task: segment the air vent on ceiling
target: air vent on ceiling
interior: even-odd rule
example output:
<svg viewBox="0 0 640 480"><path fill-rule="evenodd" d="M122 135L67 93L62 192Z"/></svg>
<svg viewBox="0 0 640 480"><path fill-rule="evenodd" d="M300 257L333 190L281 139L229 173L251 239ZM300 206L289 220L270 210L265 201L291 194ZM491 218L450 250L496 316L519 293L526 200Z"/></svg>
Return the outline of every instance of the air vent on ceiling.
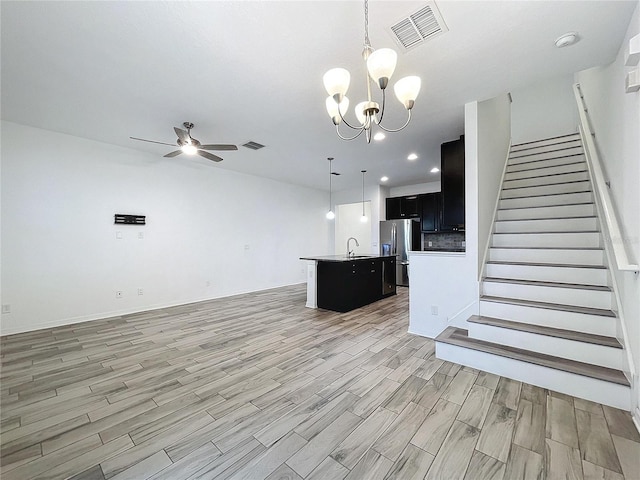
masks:
<svg viewBox="0 0 640 480"><path fill-rule="evenodd" d="M265 147L264 145L258 143L253 141L250 141L246 143L241 146L254 150L258 150Z"/></svg>
<svg viewBox="0 0 640 480"><path fill-rule="evenodd" d="M402 19L390 27L393 36L400 46L407 50L415 47L443 33L449 31L435 3L431 2L424 7L409 16Z"/></svg>

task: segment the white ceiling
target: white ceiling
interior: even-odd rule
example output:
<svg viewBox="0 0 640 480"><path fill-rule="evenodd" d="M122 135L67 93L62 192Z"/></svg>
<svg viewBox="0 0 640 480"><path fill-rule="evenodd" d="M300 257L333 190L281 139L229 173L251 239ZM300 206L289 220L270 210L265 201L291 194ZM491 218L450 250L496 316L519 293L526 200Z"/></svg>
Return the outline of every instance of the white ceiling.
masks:
<svg viewBox="0 0 640 480"><path fill-rule="evenodd" d="M1 2L2 78L2 119L158 154L158 162L197 162L210 168L225 168L326 190L329 156L335 157L334 170L343 174L333 179L336 190L361 185L360 169L368 169L367 183L374 183L383 175L389 176L390 187L438 180L429 170L439 164L439 144L463 134L463 107L466 102L483 99L548 78L613 61L637 1L440 1L436 3L450 31L406 53L400 53L395 78L414 73L422 77L423 86L409 128L368 146L362 137L352 142L339 141L324 108L323 73L336 65L350 69L353 83L348 95L353 105L364 98L364 66L361 60L363 36L363 7L361 1L312 1L110 2L5 1ZM243 143L252 140L268 146L259 151L220 152L225 161L217 164L198 157L161 158L172 148L132 141L129 136L174 143L173 127L185 121L195 122L194 137L205 143ZM422 1L370 1L370 36L373 47L396 47L387 27L427 4ZM391 92L386 117L390 127L403 123L405 112ZM552 41L567 31L579 31L581 40L570 48L556 49ZM414 150L421 158L411 163L405 157Z"/></svg>

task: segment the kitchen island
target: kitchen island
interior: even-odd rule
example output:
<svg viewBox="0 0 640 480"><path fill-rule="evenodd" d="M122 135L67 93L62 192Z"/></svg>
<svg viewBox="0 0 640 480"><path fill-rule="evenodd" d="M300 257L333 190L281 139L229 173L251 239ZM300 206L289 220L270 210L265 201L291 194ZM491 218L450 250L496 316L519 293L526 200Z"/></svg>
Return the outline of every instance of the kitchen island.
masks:
<svg viewBox="0 0 640 480"><path fill-rule="evenodd" d="M340 312L346 312L374 302L383 298L396 294L396 255L330 255L326 256L300 257L307 262L307 301L306 306L310 308L320 308Z"/></svg>

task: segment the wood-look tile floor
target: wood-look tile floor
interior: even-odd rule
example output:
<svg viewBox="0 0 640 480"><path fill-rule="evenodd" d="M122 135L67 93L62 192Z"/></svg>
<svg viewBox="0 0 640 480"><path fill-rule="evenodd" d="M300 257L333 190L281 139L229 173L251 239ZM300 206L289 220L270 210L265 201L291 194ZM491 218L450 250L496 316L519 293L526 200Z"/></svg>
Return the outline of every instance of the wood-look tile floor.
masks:
<svg viewBox="0 0 640 480"><path fill-rule="evenodd" d="M346 314L306 309L304 286L300 285L123 317L79 324L2 338L1 403L1 479L270 479L406 479L579 479L636 480L640 478L640 438L628 413L436 359L433 341L408 334L408 291L400 288L399 295Z"/></svg>

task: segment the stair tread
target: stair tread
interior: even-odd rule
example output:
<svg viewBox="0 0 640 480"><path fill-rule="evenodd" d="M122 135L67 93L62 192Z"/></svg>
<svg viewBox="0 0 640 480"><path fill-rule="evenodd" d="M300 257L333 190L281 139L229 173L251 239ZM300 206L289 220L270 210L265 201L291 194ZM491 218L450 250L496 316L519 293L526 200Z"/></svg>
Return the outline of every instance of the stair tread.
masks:
<svg viewBox="0 0 640 480"><path fill-rule="evenodd" d="M512 156L510 155L509 159L516 159L525 158L537 155L543 155L549 153L562 152L563 150L582 149L582 144L577 146L568 147L566 146L562 148L554 149L545 152L529 153L524 155ZM571 154L567 155L560 155L556 157L549 157L552 158L560 158L570 156L575 154ZM520 153L526 150L519 150L512 153Z"/></svg>
<svg viewBox="0 0 640 480"><path fill-rule="evenodd" d="M516 187L505 187L503 186L502 190L513 190L527 188L533 188L548 187L562 185L577 183L583 182L587 182L590 180L586 179L584 180L579 180L567 181L552 183L537 185L532 185ZM505 183L511 181L519 181L517 180L505 180L504 184Z"/></svg>
<svg viewBox="0 0 640 480"><path fill-rule="evenodd" d="M554 176L565 175L579 173L587 172L588 170L584 168L580 170L575 170L564 172L546 174L538 175L534 175L525 177L509 179L505 179L505 181L509 181L528 180L538 178L542 178ZM513 172L506 172L509 173L518 173L524 171L532 171L531 170L525 170ZM556 168L554 167L542 167L539 169L546 168Z"/></svg>
<svg viewBox="0 0 640 480"><path fill-rule="evenodd" d="M556 310L584 314L608 317L616 317L616 314L612 310L600 309L596 308L561 304L519 299L481 295L480 297L480 301L487 301L497 303L501 303L552 310Z"/></svg>
<svg viewBox="0 0 640 480"><path fill-rule="evenodd" d="M549 196L560 195L567 195L579 193L593 193L590 189L586 190L582 190L573 192L563 192L542 194L532 195L527 195L512 197L500 197L500 200L509 200L527 198L532 198ZM588 183L588 180L584 180L577 182L571 182L574 183ZM533 188L531 187L517 187L520 188ZM518 188L512 188L511 190L515 190Z"/></svg>
<svg viewBox="0 0 640 480"><path fill-rule="evenodd" d="M507 265L524 266L553 267L551 268L573 268L596 269L604 269L608 268L603 265L574 264L565 264L545 263L523 262L494 261L487 261L487 264Z"/></svg>
<svg viewBox="0 0 640 480"><path fill-rule="evenodd" d="M586 166L586 162L584 160L580 160L575 162L565 163L558 165L550 165L542 167L537 167L533 166L532 168L527 168L516 170L509 171L509 168L512 167L523 165L527 163L537 163L535 162L523 162L518 164L514 164L507 167L506 174L514 173L527 172L537 170L541 170L551 168L565 167L571 165L585 164L584 170L587 170ZM544 159L547 160L553 160L551 159Z"/></svg>
<svg viewBox="0 0 640 480"><path fill-rule="evenodd" d="M436 337L435 341L472 349L512 359L559 370L625 386L631 385L622 371L539 353L475 339L468 336L468 331L453 327L449 327Z"/></svg>
<svg viewBox="0 0 640 480"><path fill-rule="evenodd" d="M537 250L571 250L569 251L578 250L604 250L603 247L571 247L567 246L559 247L547 247L529 246L525 247L503 246L491 246L490 249L515 249L526 250L530 249Z"/></svg>
<svg viewBox="0 0 640 480"><path fill-rule="evenodd" d="M496 283L504 283L524 285L548 287L565 288L600 291L605 291L609 292L612 290L607 286L602 286L582 284L555 282L532 280L513 279L509 278L491 277L484 277L482 281L486 281Z"/></svg>
<svg viewBox="0 0 640 480"><path fill-rule="evenodd" d="M536 140L532 141L515 144L512 145L512 148L524 145L529 145L546 141L559 139L569 137L576 137L575 141L576 140L580 138L580 137L578 132L574 132L574 133L563 135L541 139ZM567 141L574 141L572 140L564 140ZM561 143L563 142L559 142L557 143Z"/></svg>
<svg viewBox="0 0 640 480"><path fill-rule="evenodd" d="M529 235L548 234L564 234L587 233L600 233L596 230L582 230L580 231L547 231L525 232L494 232L493 235L502 235L519 234L517 235L525 234Z"/></svg>
<svg viewBox="0 0 640 480"><path fill-rule="evenodd" d="M544 209L552 207L574 206L579 205L594 205L594 202L577 202L575 203L554 204L548 205L525 206L521 207L499 208L498 211L511 210L518 210L538 208L544 208ZM579 217L565 217L568 218L581 218ZM501 199L504 200L511 200L509 199ZM522 198L527 198L525 197L519 197Z"/></svg>
<svg viewBox="0 0 640 480"><path fill-rule="evenodd" d="M593 334L532 324L483 316L473 315L466 321L470 322L488 325L514 330L576 341L619 349L623 348L619 341L614 337Z"/></svg>
<svg viewBox="0 0 640 480"><path fill-rule="evenodd" d="M523 221L535 221L558 220L563 220L582 219L586 219L597 218L594 214L589 216L585 216L565 217L545 217L527 218L507 219L501 220L499 219L495 222L500 222ZM500 209L497 211L504 210L512 210L510 209Z"/></svg>

